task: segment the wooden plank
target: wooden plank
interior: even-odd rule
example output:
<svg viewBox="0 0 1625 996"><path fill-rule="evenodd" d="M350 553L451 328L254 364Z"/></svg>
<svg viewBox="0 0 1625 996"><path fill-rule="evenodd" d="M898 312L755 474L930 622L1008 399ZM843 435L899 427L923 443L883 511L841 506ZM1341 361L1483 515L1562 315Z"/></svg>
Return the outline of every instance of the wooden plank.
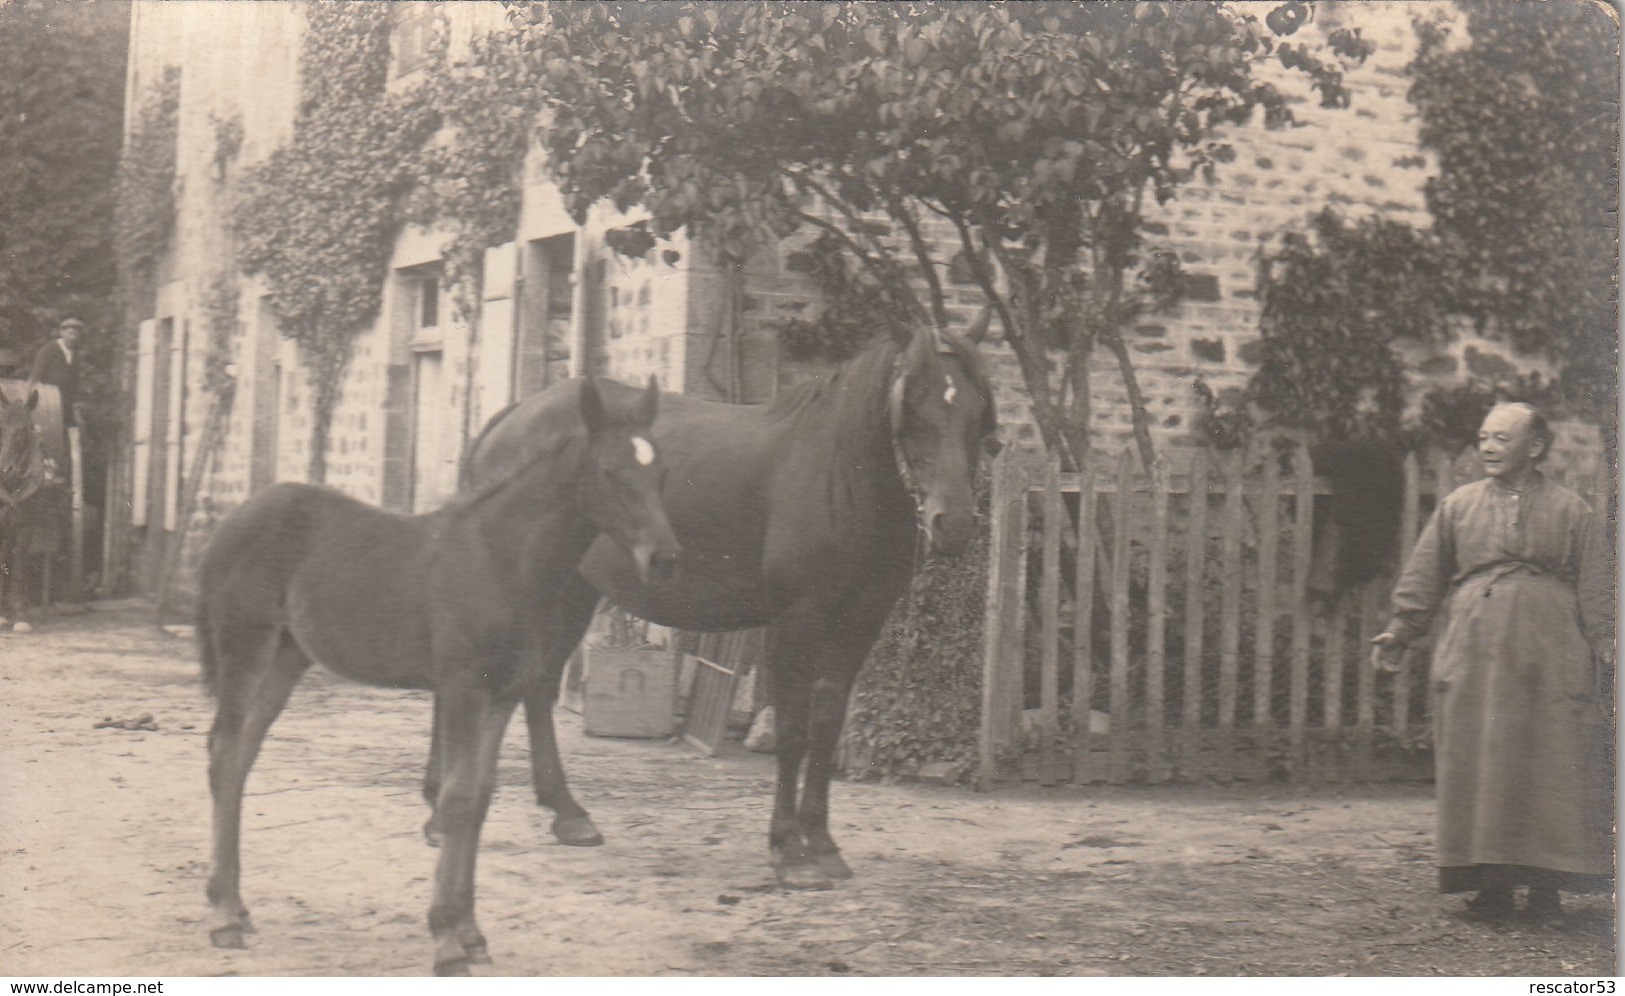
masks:
<svg viewBox="0 0 1625 996"><path fill-rule="evenodd" d="M1358 601L1359 613L1358 669L1356 715L1356 769L1365 777L1371 770L1373 756L1372 752L1375 717L1375 671L1370 661L1370 640L1378 633L1380 606L1382 595L1378 584L1368 584Z"/></svg>
<svg viewBox="0 0 1625 996"><path fill-rule="evenodd" d="M1006 663L1003 659L1005 606L1011 581L1008 554L1013 483L1012 465L1018 457L1016 447L1005 447L994 460L991 475L991 488L987 604L984 617L982 704L979 734L979 765L977 785L980 790L990 790L999 777L997 763L1000 746L1014 743L1011 730L1002 724L1005 713L1000 695Z"/></svg>
<svg viewBox="0 0 1625 996"><path fill-rule="evenodd" d="M1098 532L1096 528L1096 496L1093 454L1085 454L1085 460L1078 476L1080 490L1075 565L1072 716L1074 723L1075 750L1074 781L1084 783L1095 780L1096 774L1092 763L1093 741L1090 731L1090 717L1093 710L1094 677L1093 656L1093 620Z"/></svg>
<svg viewBox="0 0 1625 996"><path fill-rule="evenodd" d="M1003 604L1001 657L1005 663L1000 679L1001 724L1009 731L1009 744L1021 743L1024 700L1025 665L1026 661L1028 546L1030 506L1027 496L1030 467L1025 459L1012 468L1010 487L1010 506L1006 523L1005 563L1009 578Z"/></svg>
<svg viewBox="0 0 1625 996"><path fill-rule="evenodd" d="M1129 776L1129 741L1132 707L1130 696L1129 654L1130 622L1130 535L1133 518L1131 509L1133 457L1126 447L1117 464L1117 501L1113 510L1114 528L1110 600L1111 608L1111 650L1109 696L1110 731L1109 735L1110 765L1109 779L1114 784L1125 782Z"/></svg>
<svg viewBox="0 0 1625 996"><path fill-rule="evenodd" d="M1409 453L1403 464L1403 484L1399 557L1398 562L1402 571L1419 534L1420 512L1420 465L1414 453ZM1400 670L1393 675L1393 723L1396 734L1404 732L1410 723L1411 666L1413 654L1401 654Z"/></svg>
<svg viewBox="0 0 1625 996"><path fill-rule="evenodd" d="M1279 503L1280 487L1278 459L1272 441L1266 439L1262 447L1262 482L1257 511L1258 559L1258 587L1253 656L1253 703L1252 722L1259 745L1267 742L1275 725L1272 707L1276 612L1279 558Z"/></svg>
<svg viewBox="0 0 1625 996"><path fill-rule="evenodd" d="M1401 513L1400 546L1398 553L1398 562L1402 570L1419 535L1421 484L1420 464L1416 452L1409 452L1403 462L1403 492Z"/></svg>
<svg viewBox="0 0 1625 996"><path fill-rule="evenodd" d="M1312 622L1308 602L1308 581L1312 566L1312 550L1314 502L1312 462L1307 444L1300 442L1294 451L1295 491L1295 508L1293 542L1293 585L1292 608L1293 653L1290 665L1289 714L1289 734L1295 773L1301 778L1307 767L1305 731L1307 727L1308 713Z"/></svg>
<svg viewBox="0 0 1625 996"><path fill-rule="evenodd" d="M1167 724L1165 701L1166 635L1168 568L1168 544L1169 496L1166 488L1168 469L1165 459L1159 455L1154 459L1150 472L1152 519L1148 550L1149 562L1148 568L1145 745L1149 781L1165 781L1170 776L1165 731Z"/></svg>
<svg viewBox="0 0 1625 996"><path fill-rule="evenodd" d="M1220 664L1218 699L1218 745L1227 777L1234 775L1235 752L1234 726L1236 714L1242 579L1241 546L1243 527L1242 479L1243 454L1238 449L1227 456L1225 470L1225 497L1221 560L1221 580L1223 587L1221 602Z"/></svg>
<svg viewBox="0 0 1625 996"><path fill-rule="evenodd" d="M1051 455L1046 464L1042 484L1042 533L1040 599L1041 636L1040 657L1040 699L1039 722L1041 730L1039 780L1041 785L1054 785L1058 781L1055 768L1060 759L1055 756L1059 716L1059 637L1060 555L1063 508L1057 478L1059 471L1059 455Z"/></svg>
<svg viewBox="0 0 1625 996"><path fill-rule="evenodd" d="M1205 599L1205 566L1207 555L1207 498L1208 458L1205 450L1197 450L1192 456L1190 501L1187 518L1187 551L1185 589L1184 682L1182 708L1183 752L1187 766L1198 749L1201 720Z"/></svg>
<svg viewBox="0 0 1625 996"><path fill-rule="evenodd" d="M1346 593L1339 593L1328 616L1325 657L1323 699L1323 727L1329 731L1337 731L1342 727L1343 689L1346 674L1347 628L1350 599Z"/></svg>

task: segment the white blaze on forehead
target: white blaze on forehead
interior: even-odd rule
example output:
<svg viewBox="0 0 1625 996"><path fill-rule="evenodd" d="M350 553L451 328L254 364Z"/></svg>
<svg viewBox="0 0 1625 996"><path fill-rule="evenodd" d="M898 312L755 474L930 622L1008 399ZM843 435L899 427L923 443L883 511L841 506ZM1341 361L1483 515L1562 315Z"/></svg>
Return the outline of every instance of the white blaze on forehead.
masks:
<svg viewBox="0 0 1625 996"><path fill-rule="evenodd" d="M655 451L653 445L646 439L640 436L632 436L630 441L633 447L635 460L641 466L649 466L655 461Z"/></svg>
<svg viewBox="0 0 1625 996"><path fill-rule="evenodd" d="M950 379L943 395L945 403L952 405L957 395L957 388Z"/></svg>

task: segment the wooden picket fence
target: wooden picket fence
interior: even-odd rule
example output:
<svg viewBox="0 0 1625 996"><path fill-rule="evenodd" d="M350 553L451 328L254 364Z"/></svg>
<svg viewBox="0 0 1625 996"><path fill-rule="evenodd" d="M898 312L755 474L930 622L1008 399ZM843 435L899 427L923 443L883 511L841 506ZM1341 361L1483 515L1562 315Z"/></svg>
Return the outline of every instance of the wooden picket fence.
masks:
<svg viewBox="0 0 1625 996"><path fill-rule="evenodd" d="M1327 480L1313 476L1308 450L1300 445L1265 438L1243 453L1194 452L1175 473L1162 458L1147 473L1130 450L1114 458L1093 453L1079 473L1061 473L1058 462L1007 449L994 468L979 785L1022 778L1043 783L1245 779L1338 780L1422 779L1431 776L1426 647L1413 649L1398 674L1377 673L1368 663L1368 641L1385 626L1392 574L1336 595L1310 583L1317 565L1313 529L1317 501L1333 493ZM1424 462L1407 456L1396 562L1402 563L1438 497L1479 475L1443 454ZM1605 469L1581 486L1553 474L1603 510L1613 484Z"/></svg>

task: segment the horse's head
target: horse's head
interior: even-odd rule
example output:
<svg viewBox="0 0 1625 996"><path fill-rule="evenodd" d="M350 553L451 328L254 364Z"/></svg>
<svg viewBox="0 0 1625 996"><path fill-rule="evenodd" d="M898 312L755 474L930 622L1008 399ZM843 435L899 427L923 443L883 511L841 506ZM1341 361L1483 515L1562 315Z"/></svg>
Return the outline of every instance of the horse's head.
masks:
<svg viewBox="0 0 1625 996"><path fill-rule="evenodd" d="M0 390L0 510L21 501L41 484L41 455L32 413L38 401L38 391L31 390L26 401L10 402Z"/></svg>
<svg viewBox="0 0 1625 996"><path fill-rule="evenodd" d="M652 376L646 391L639 392L623 389L603 390L592 377L583 381L580 390L580 414L587 431L587 457L584 474L578 485L578 501L584 515L634 556L641 579L669 577L676 565L679 547L660 496L661 467L650 431L658 411L659 387Z"/></svg>
<svg viewBox="0 0 1625 996"><path fill-rule="evenodd" d="M954 555L963 550L971 537L976 510L973 486L983 448L995 444L996 419L991 383L974 341L985 333L989 312L983 311L968 337L945 331L918 331L911 335L898 355L890 391L890 423L899 471L916 502L920 528L925 532L934 551Z"/></svg>

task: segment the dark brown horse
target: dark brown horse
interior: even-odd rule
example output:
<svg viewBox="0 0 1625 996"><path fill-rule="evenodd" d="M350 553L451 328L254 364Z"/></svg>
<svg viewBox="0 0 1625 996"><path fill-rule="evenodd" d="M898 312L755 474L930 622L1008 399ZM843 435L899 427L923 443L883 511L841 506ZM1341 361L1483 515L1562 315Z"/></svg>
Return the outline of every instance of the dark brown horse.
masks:
<svg viewBox="0 0 1625 996"><path fill-rule="evenodd" d="M387 513L325 488L284 482L257 494L222 523L204 555L198 625L204 680L219 702L209 741L214 816L211 939L217 947L241 947L250 920L239 894L240 815L244 783L267 732L302 673L315 661L350 679L377 685L434 690L439 790L436 806L444 831L429 915L438 974L466 974L470 963L489 960L474 917L474 877L479 836L493 789L498 748L510 714L537 677L537 648L554 643L552 605L583 555L600 534L622 552L640 580L671 572L678 548L658 495L659 463L649 438L660 395L652 380L647 391L589 381L574 389L571 416L526 439L509 473L438 511L416 517Z"/></svg>
<svg viewBox="0 0 1625 996"><path fill-rule="evenodd" d="M25 604L24 564L32 555L42 532L58 525L54 516L65 509L66 492L50 472L39 429L34 420L40 393L31 385L10 381L12 393L25 395L17 400L7 400L7 389L0 385L0 593L0 611L8 612L13 619L21 617Z"/></svg>
<svg viewBox="0 0 1625 996"><path fill-rule="evenodd" d="M935 550L952 554L964 548L975 523L973 482L982 448L996 428L990 381L972 340L951 333L925 331L877 341L825 379L798 385L762 406L740 406L668 395L653 436L668 466L662 496L685 555L672 584L645 585L625 553L600 540L554 605L559 614L543 664L548 677L526 695L526 713L538 801L555 811L554 833L564 843L590 845L603 841L589 816L571 795L558 756L550 712L564 663L587 627L600 593L632 613L660 624L703 632L769 626L768 656L776 717L778 783L769 837L771 859L781 883L793 887L822 887L851 874L828 830L828 787L851 687L890 610L909 584L922 538ZM490 424L468 454L464 485L476 486L507 474L523 457L525 440L567 421L577 389L568 385L528 399Z"/></svg>

